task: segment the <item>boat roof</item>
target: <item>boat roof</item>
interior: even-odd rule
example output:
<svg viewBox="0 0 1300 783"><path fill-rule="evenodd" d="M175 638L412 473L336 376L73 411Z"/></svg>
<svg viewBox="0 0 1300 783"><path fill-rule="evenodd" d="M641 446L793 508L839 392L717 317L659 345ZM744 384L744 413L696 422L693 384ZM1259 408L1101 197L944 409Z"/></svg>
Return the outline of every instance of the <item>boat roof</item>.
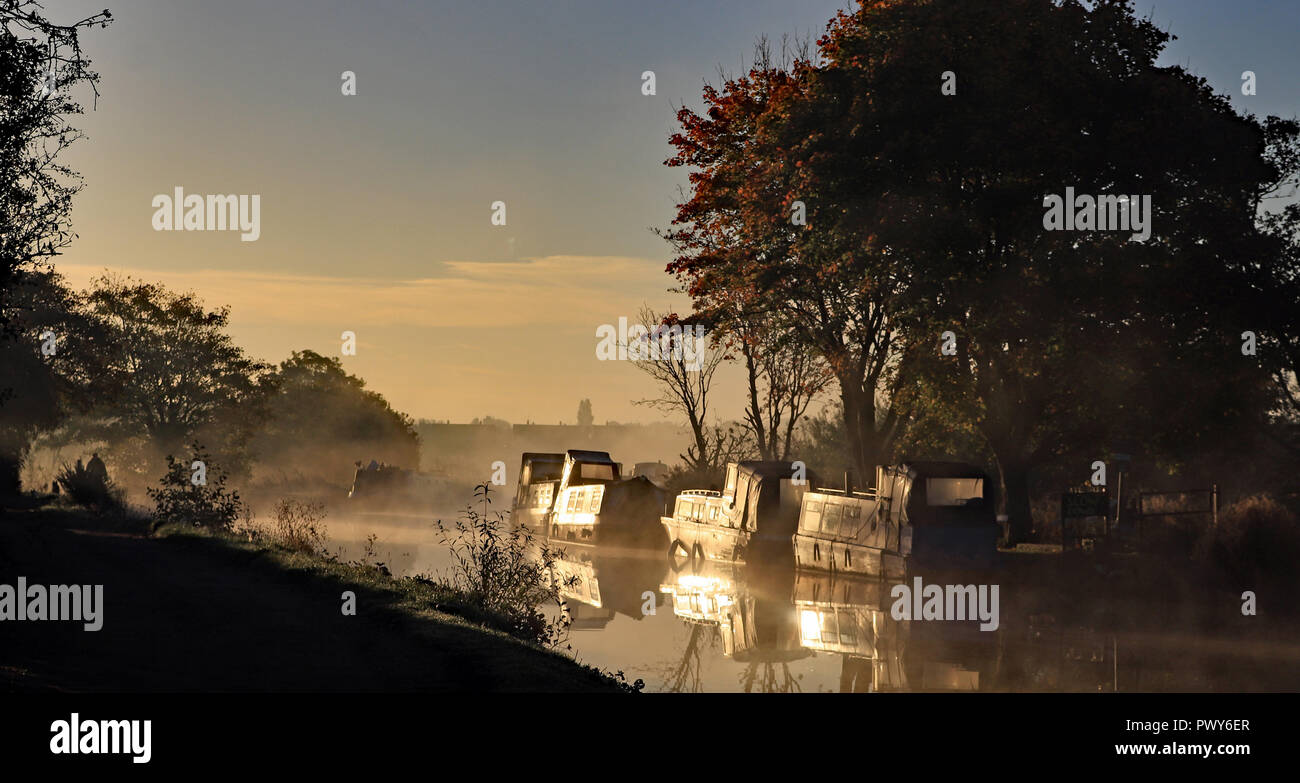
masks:
<svg viewBox="0 0 1300 783"><path fill-rule="evenodd" d="M615 464L608 452L600 451L576 450L567 450L567 457L577 462Z"/></svg>
<svg viewBox="0 0 1300 783"><path fill-rule="evenodd" d="M562 461L565 456L563 453L526 452L521 455L524 462L539 461Z"/></svg>

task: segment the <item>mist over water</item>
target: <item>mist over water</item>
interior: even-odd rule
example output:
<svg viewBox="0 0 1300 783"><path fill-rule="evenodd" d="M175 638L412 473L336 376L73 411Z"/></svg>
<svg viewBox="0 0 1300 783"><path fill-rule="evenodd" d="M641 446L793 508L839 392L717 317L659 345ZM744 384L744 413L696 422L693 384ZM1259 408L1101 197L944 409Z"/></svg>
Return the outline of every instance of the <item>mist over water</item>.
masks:
<svg viewBox="0 0 1300 783"><path fill-rule="evenodd" d="M1300 639L1288 635L1266 643L1231 637L1232 597L1172 593L1165 595L1102 594L1087 589L1087 601L1062 592L1061 573L1097 568L1088 562L1048 555L1049 562L1008 555L990 571L924 575L925 583L1001 584L1001 624L995 632L980 632L978 622L900 621L892 619L889 584L796 569L792 561L745 565L671 560L662 552L553 542L562 552L555 570L579 580L563 593L572 621L566 646L576 660L645 681L647 692L729 692L958 691L1141 691L1300 690L1300 677L1284 663L1300 654ZM459 512L453 507L430 513L354 510L344 507L326 517L327 549L342 559L384 564L396 576L449 577L453 563L434 526L435 519L451 522ZM1205 618L1221 617L1218 627Z"/></svg>

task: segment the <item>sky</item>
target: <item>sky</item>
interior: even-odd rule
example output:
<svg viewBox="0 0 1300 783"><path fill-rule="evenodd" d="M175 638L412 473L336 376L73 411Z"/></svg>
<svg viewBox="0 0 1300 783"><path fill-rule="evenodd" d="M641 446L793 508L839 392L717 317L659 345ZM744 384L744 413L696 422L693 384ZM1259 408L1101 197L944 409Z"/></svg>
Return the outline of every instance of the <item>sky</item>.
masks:
<svg viewBox="0 0 1300 783"><path fill-rule="evenodd" d="M67 156L87 181L73 208L77 239L56 266L77 288L107 271L194 291L211 306L230 305L232 336L254 357L277 363L301 348L339 356L343 331L356 333L357 355L343 356L344 366L410 416L458 422L489 415L517 422L573 422L580 398L591 398L596 421L656 421L664 415L632 402L654 395L629 363L596 360L596 328L635 316L643 305L686 313L689 305L664 270L671 250L651 229L669 227L685 172L665 167L677 106L699 107L702 84L745 67L757 37L817 36L844 1L686 0L575 2L425 2L302 0L49 0L46 15L65 24L108 7L116 21L83 34L83 48L101 76L99 101L77 123L88 135ZM1294 33L1300 29L1300 2L1138 1L1137 10L1177 36L1162 59L1204 77L1244 112L1300 115L1300 83ZM260 238L248 243L231 231L155 231L153 199L180 186L189 194L260 194ZM740 372L733 367L716 386L714 413L724 418L739 416L743 400ZM1243 70L1257 72L1257 95L1240 95ZM642 72L654 70L656 95L642 94ZM355 73L356 95L342 95L342 72ZM493 202L505 202L505 225L493 225Z"/></svg>

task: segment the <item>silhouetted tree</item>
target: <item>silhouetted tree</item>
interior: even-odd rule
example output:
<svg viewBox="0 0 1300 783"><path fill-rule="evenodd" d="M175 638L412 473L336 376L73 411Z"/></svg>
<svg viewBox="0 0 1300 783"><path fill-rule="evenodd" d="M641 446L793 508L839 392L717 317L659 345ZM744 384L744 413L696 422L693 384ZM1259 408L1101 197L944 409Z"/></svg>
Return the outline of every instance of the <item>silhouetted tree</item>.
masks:
<svg viewBox="0 0 1300 783"><path fill-rule="evenodd" d="M144 438L155 455L179 454L183 445L200 433L226 468L235 469L247 438L261 418L257 407L265 397L260 385L269 366L246 356L228 335L229 308L210 310L192 293L176 293L159 284L109 277L98 278L86 295L91 314L105 322L110 338L106 372L95 382L103 397L99 415L111 423L110 434L118 438Z"/></svg>
<svg viewBox="0 0 1300 783"><path fill-rule="evenodd" d="M1180 451L1231 445L1233 432L1262 418L1271 398L1259 363L1240 362L1240 324L1261 321L1261 293L1285 260L1279 235L1262 230L1257 213L1263 198L1295 175L1294 122L1240 116L1199 77L1154 63L1169 36L1135 14L1127 1L1013 0L991 7L954 0L881 0L835 16L816 54L776 66L763 59L744 76L705 90L706 115L683 110L671 165L691 166L692 190L668 236L680 253L669 268L687 284L699 312L712 313L741 299L750 312L781 313L802 343L823 356L838 380L850 450L860 473L891 453L906 427L936 412L972 424L996 459L1016 540L1030 530L1030 477L1041 462L1103 451L1125 429L1164 461L1178 461ZM1150 239L1130 242L1129 232L1045 231L1043 197L1068 188L1084 194L1150 195L1152 206ZM938 353L943 331L955 332L956 356ZM940 90L949 70L958 79L955 95ZM806 227L791 218L796 200L806 208Z"/></svg>

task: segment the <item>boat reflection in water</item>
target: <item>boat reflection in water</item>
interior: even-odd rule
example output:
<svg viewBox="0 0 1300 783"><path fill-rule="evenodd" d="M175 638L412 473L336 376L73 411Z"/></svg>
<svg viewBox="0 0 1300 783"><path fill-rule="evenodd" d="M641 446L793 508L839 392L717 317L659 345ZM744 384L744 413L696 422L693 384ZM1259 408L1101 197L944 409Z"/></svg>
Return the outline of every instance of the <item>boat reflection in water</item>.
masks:
<svg viewBox="0 0 1300 783"><path fill-rule="evenodd" d="M840 690L846 692L909 691L970 691L994 688L1000 639L997 632L981 632L976 621L919 622L895 619L891 610L896 600L890 591L901 581L834 575L820 571L800 570L796 572L793 600L799 618L801 643L809 649L842 656Z"/></svg>
<svg viewBox="0 0 1300 783"><path fill-rule="evenodd" d="M675 617L687 624L691 632L681 658L668 673L665 691L703 691L701 652L716 649L724 659L743 666L735 675L741 691L786 692L801 690L800 677L789 664L811 657L812 652L800 643L797 619L789 599L792 571L788 568L754 568L704 559L672 560L670 572L660 587Z"/></svg>

